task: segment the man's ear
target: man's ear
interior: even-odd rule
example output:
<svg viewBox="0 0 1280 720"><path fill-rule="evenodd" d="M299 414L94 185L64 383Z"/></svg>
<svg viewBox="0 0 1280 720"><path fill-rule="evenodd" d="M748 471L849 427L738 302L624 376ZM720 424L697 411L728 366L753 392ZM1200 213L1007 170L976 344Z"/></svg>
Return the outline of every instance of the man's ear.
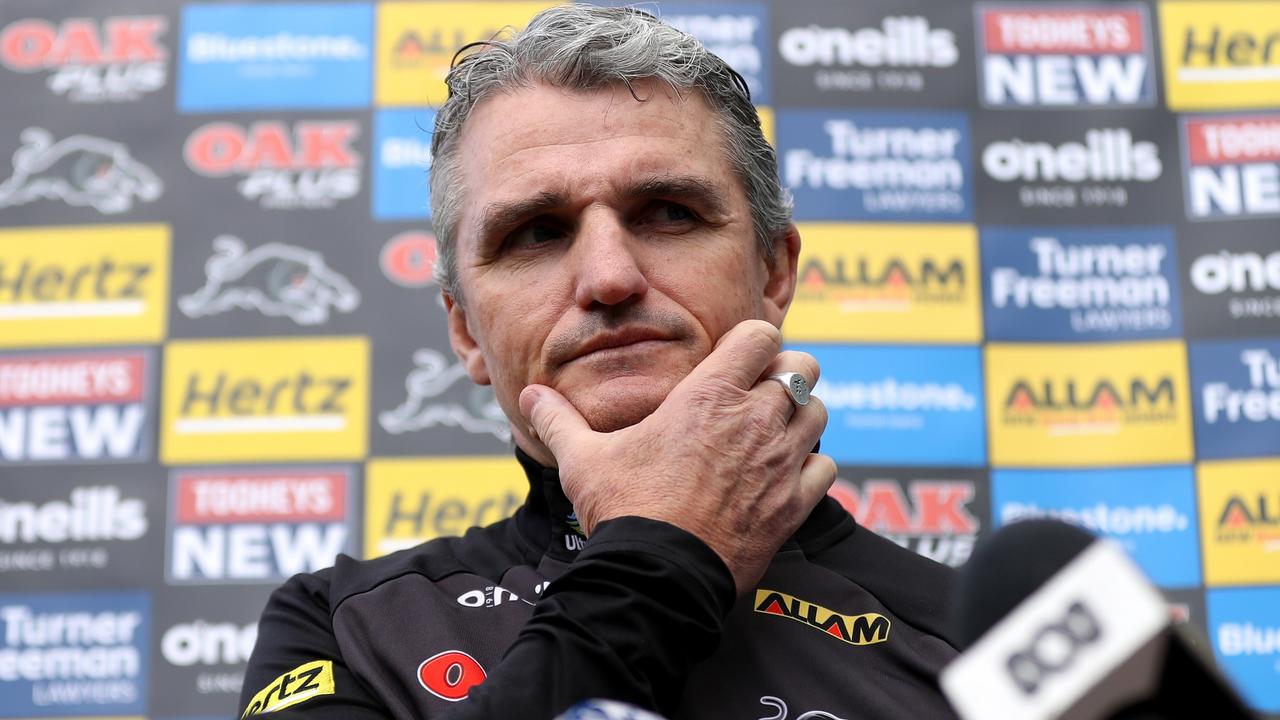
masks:
<svg viewBox="0 0 1280 720"><path fill-rule="evenodd" d="M489 385L491 381L483 355L468 326L466 312L462 304L454 299L449 293L442 291L442 298L447 314L449 339L452 349L464 366L470 379L478 385Z"/></svg>
<svg viewBox="0 0 1280 720"><path fill-rule="evenodd" d="M789 224L784 236L775 242L773 263L764 258L767 274L767 280L763 291L764 311L764 319L780 328L796 291L798 264L801 241L798 230L794 224Z"/></svg>

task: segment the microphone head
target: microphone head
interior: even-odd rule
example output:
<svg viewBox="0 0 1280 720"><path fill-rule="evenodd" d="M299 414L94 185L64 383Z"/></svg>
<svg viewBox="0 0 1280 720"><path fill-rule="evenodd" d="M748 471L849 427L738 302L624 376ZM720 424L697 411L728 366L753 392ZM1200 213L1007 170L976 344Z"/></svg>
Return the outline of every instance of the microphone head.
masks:
<svg viewBox="0 0 1280 720"><path fill-rule="evenodd" d="M979 543L958 577L950 614L953 631L961 650L966 649L1096 540L1096 536L1078 526L1051 519L1033 519L1016 522L1003 528Z"/></svg>

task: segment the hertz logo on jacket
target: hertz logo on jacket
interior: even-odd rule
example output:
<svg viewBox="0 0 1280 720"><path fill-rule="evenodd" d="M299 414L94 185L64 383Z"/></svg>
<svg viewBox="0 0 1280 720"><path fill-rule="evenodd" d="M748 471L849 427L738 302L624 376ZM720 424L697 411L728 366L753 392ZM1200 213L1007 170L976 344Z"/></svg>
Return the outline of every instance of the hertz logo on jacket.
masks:
<svg viewBox="0 0 1280 720"><path fill-rule="evenodd" d="M806 624L851 645L869 645L887 642L891 623L888 618L876 613L867 613L859 615L844 615L823 607L774 590L757 589L754 606L755 612L786 617Z"/></svg>

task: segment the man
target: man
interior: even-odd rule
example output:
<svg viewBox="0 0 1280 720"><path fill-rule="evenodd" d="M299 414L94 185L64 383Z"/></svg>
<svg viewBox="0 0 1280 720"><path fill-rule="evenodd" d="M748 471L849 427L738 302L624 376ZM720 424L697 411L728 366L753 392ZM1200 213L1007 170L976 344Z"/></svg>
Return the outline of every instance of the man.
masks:
<svg viewBox="0 0 1280 720"><path fill-rule="evenodd" d="M825 495L836 474L832 460L812 452L827 419L820 399L800 407L778 373L796 373L815 383L820 369L809 354L780 351L779 329L793 296L800 243L775 166L741 78L691 38L636 11L569 5L547 10L511 40L485 43L450 73L450 98L437 115L431 197L450 340L473 382L491 384L508 419L532 490L514 519L365 563L341 557L332 569L294 578L275 593L263 616L241 703L246 715L272 711L322 718L550 718L583 698L614 698L680 718L934 718L951 716L934 679L955 651L940 630L950 571L855 526L849 515Z"/></svg>

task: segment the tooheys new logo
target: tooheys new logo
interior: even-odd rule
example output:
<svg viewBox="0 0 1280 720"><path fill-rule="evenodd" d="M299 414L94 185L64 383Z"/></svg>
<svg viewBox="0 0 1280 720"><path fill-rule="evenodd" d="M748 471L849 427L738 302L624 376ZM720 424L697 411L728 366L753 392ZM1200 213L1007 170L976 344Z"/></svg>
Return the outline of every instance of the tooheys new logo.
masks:
<svg viewBox="0 0 1280 720"><path fill-rule="evenodd" d="M870 480L858 485L845 480L838 480L830 492L860 525L888 538L901 546L933 560L953 566L962 565L970 556L981 523L967 509L975 496L974 483L966 481L927 480L908 480L906 494L901 483L891 480Z"/></svg>
<svg viewBox="0 0 1280 720"><path fill-rule="evenodd" d="M257 201L261 207L275 209L306 209L329 208L360 193L363 157L351 147L361 132L357 121L314 121L293 122L263 121L246 126L222 122L210 123L195 130L184 143L184 159L193 171L210 178L240 177L236 191L247 200Z"/></svg>
<svg viewBox="0 0 1280 720"><path fill-rule="evenodd" d="M0 355L0 463L141 460L148 454L149 402L145 392L149 355L142 351L114 351L108 352L31 355Z"/></svg>
<svg viewBox="0 0 1280 720"><path fill-rule="evenodd" d="M74 102L107 102L130 101L162 88L166 83L168 50L159 41L169 22L162 15L109 17L104 19L76 18L66 20L57 25L42 19L28 18L12 22L0 31L0 63L9 70L19 73L50 72L46 83L51 91Z"/></svg>
<svg viewBox="0 0 1280 720"><path fill-rule="evenodd" d="M1137 5L1074 5L1070 9L1024 5L978 6L983 104L992 107L1043 107L1084 109L1111 106L1150 106L1154 104L1154 82L1151 70L1151 48L1145 7Z"/></svg>
<svg viewBox="0 0 1280 720"><path fill-rule="evenodd" d="M1052 434L1115 434L1122 424L1155 424L1172 422L1177 419L1177 406L1173 379L1169 377L1145 377L1136 375L1111 377L1105 376L1094 378L1037 378L1024 376L1016 378L1006 395L1000 413L1003 422L1011 426L1042 427Z"/></svg>
<svg viewBox="0 0 1280 720"><path fill-rule="evenodd" d="M1248 116L1213 118L1200 117L1184 118L1182 125L1185 162L1186 211L1189 219L1196 220L1280 215L1280 112Z"/></svg>
<svg viewBox="0 0 1280 720"><path fill-rule="evenodd" d="M981 163L987 175L999 183L1019 183L1018 200L1023 207L1067 208L1096 206L1127 206L1129 200L1122 184L1153 182L1161 176L1163 168L1158 145L1153 142L1135 139L1129 128L1090 128L1083 133L1083 141L1069 141L1058 144L1013 139L990 143L981 153ZM1085 183L1100 184L1106 187L1092 185L1080 191L1073 185Z"/></svg>
<svg viewBox="0 0 1280 720"><path fill-rule="evenodd" d="M219 473L188 471L176 472L172 482L173 503L170 526L168 579L176 584L227 581L278 581L300 572L311 572L332 564L334 557L347 549L347 528L349 476L344 470L229 471Z"/></svg>
<svg viewBox="0 0 1280 720"><path fill-rule="evenodd" d="M782 59L794 67L817 67L813 77L816 88L825 91L867 91L875 89L919 92L924 89L924 78L918 73L884 72L954 67L959 58L955 35L950 29L932 27L927 17L904 15L882 18L878 26L855 28L821 26L816 24L786 29L779 36L778 49ZM867 70L881 71L873 76Z"/></svg>
<svg viewBox="0 0 1280 720"><path fill-rule="evenodd" d="M217 672L204 670L221 666L242 666L247 663L257 638L257 623L240 624L229 622L212 622L200 619L189 622L175 624L164 631L160 639L161 654L165 661L176 667L201 669L195 677L195 691L201 694L227 693L239 694L243 680L242 669L229 672Z"/></svg>

